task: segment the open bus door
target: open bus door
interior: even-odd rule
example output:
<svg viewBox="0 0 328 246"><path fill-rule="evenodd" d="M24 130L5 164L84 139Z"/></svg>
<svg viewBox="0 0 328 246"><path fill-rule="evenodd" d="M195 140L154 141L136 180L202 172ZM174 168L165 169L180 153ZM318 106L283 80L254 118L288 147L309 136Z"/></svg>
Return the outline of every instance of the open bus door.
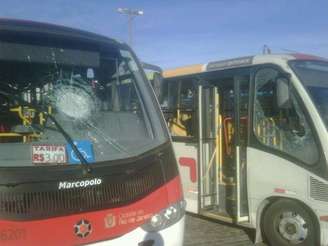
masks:
<svg viewBox="0 0 328 246"><path fill-rule="evenodd" d="M239 223L248 221L248 208L246 178L246 159L247 129L248 110L245 111L245 104L248 109L248 103L244 100L240 101L241 95L248 97L248 84L242 84L245 82L244 77L233 77L234 83L230 84L231 88L225 88L214 86L198 85L198 117L199 145L198 152L199 174L199 213L205 216L229 222L234 222ZM231 114L229 118L222 108L223 100L230 100L231 106ZM228 150L227 142L229 137L231 141L230 149ZM230 177L227 176L227 168L229 169ZM228 151L231 155L231 158L226 154ZM224 89L230 93L224 93Z"/></svg>
<svg viewBox="0 0 328 246"><path fill-rule="evenodd" d="M218 188L220 154L219 131L219 122L217 117L219 109L219 95L216 87L205 87L201 85L198 88L198 109L199 145L198 151L199 165L199 193L200 197L199 202L200 213L207 209L215 208L219 203L219 186Z"/></svg>

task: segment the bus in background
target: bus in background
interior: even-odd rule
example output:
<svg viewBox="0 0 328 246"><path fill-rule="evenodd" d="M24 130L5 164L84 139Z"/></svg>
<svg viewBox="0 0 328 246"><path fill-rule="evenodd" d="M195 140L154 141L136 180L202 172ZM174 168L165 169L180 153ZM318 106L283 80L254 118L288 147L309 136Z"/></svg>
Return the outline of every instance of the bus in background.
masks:
<svg viewBox="0 0 328 246"><path fill-rule="evenodd" d="M162 70L159 66L156 65L143 62L142 61L142 66L145 72L147 78L151 84L155 94L158 97L161 90L162 83L163 79L162 74L163 71Z"/></svg>
<svg viewBox="0 0 328 246"><path fill-rule="evenodd" d="M0 166L0 245L7 245L150 245L182 245L184 228L184 201L176 162L166 125L157 106L156 98L134 53L127 45L97 34L61 26L25 21L1 19L0 24Z"/></svg>
<svg viewBox="0 0 328 246"><path fill-rule="evenodd" d="M259 55L221 61L163 72L164 80L159 100L172 137L181 176L185 198L187 202L187 211L219 220L238 224L256 229L256 243L265 240L274 246L303 245L327 245L328 241L328 120L328 61L311 55L293 54Z"/></svg>

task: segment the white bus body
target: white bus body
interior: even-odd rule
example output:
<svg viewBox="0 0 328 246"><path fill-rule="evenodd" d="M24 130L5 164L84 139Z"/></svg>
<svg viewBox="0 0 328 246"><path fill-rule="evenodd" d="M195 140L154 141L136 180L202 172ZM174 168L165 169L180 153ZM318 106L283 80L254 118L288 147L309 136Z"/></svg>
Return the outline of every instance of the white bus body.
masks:
<svg viewBox="0 0 328 246"><path fill-rule="evenodd" d="M297 54L284 54L282 55L261 55L209 63L202 66L202 72L181 74L177 72L172 76L166 77L162 86L162 94L159 99L171 133L182 180L184 193L187 204L187 211L216 219L239 224L256 229L256 243L266 238L271 245L322 245L328 245L328 173L327 169L328 151L328 137L325 104L328 100L328 61L317 57ZM272 225L268 223L272 218Z"/></svg>

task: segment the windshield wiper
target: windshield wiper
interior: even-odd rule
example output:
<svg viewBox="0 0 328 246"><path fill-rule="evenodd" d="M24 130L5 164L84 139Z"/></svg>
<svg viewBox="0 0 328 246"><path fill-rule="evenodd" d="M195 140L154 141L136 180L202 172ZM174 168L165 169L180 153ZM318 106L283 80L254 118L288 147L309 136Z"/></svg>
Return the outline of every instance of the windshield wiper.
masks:
<svg viewBox="0 0 328 246"><path fill-rule="evenodd" d="M35 105L31 103L29 103L17 96L0 90L0 95L6 96L10 99L15 99L24 105L34 108L37 112L45 114L55 125L58 130L63 136L67 142L71 147L74 153L78 158L80 160L81 164L83 167L84 175L91 173L92 170L90 166L85 158L81 153L78 148L74 143L74 142L71 137L63 128L59 123L54 116L50 114L45 110L42 109L39 105Z"/></svg>
<svg viewBox="0 0 328 246"><path fill-rule="evenodd" d="M116 141L117 140L112 138L108 136L107 136L99 129L96 126L89 122L84 122L84 124L88 127L93 128L97 134L103 138L105 142L111 146L118 151L122 153L124 153L128 154L128 151Z"/></svg>

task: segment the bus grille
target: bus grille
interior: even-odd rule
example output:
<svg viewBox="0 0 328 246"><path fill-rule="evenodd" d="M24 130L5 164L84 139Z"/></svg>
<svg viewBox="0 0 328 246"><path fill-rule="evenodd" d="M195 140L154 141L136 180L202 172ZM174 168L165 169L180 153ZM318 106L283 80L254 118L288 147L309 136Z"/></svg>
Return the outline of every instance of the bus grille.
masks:
<svg viewBox="0 0 328 246"><path fill-rule="evenodd" d="M310 177L310 197L315 200L326 202L328 202L328 184L326 184L312 177Z"/></svg>
<svg viewBox="0 0 328 246"><path fill-rule="evenodd" d="M158 187L163 181L162 173L159 168L148 168L148 170L124 179L119 182L107 181L100 185L96 186L79 189L68 189L51 191L11 192L0 192L0 218L18 220L45 218L83 212L96 210L120 206L131 202L141 198Z"/></svg>

